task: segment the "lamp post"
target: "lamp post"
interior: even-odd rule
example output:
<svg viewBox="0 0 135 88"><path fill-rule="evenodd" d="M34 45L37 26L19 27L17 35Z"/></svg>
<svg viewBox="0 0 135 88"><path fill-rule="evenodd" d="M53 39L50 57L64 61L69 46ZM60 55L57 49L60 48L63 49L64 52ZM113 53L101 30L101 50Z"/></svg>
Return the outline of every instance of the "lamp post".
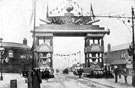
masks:
<svg viewBox="0 0 135 88"><path fill-rule="evenodd" d="M132 80L132 84L135 88L135 60L134 49L135 51L134 46L135 48L134 39L134 16L135 18L134 14L135 16L134 12L134 8L132 6L132 45L133 43L132 47L133 46L132 50L133 48L132 52L133 64L133 73Z"/></svg>
<svg viewBox="0 0 135 88"><path fill-rule="evenodd" d="M79 51L79 58L80 68L81 70L81 51Z"/></svg>
<svg viewBox="0 0 135 88"><path fill-rule="evenodd" d="M2 71L2 55L5 49L3 48L2 43L2 38L0 38L0 44L1 42L0 51L1 64L1 73L0 80L3 80Z"/></svg>

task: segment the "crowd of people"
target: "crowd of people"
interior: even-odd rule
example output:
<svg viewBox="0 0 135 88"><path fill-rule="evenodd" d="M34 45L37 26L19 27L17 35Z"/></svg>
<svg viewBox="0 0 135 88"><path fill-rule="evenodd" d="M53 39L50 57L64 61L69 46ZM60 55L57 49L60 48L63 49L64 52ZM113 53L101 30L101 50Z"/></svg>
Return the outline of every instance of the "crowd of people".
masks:
<svg viewBox="0 0 135 88"><path fill-rule="evenodd" d="M127 83L127 78L129 74L128 71L128 69L126 68L121 69L117 67L115 68L114 68L113 72L115 75L115 83L119 82L118 81L118 76L120 79L122 74L124 77L125 83Z"/></svg>
<svg viewBox="0 0 135 88"><path fill-rule="evenodd" d="M47 69L41 71L40 69L34 69L31 71L26 72L28 73L25 72L26 75L24 76L27 78L28 88L40 88L40 83L42 83L42 80L48 81L49 77L50 79L50 74L49 69L45 68Z"/></svg>
<svg viewBox="0 0 135 88"><path fill-rule="evenodd" d="M47 82L49 78L49 71L46 67L46 69L40 73L42 73L42 79L45 79Z"/></svg>

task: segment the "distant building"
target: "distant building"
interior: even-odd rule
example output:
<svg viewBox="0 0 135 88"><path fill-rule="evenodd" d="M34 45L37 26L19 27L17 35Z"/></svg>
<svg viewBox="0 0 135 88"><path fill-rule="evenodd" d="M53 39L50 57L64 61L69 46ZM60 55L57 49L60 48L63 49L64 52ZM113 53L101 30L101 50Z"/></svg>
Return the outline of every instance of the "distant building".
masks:
<svg viewBox="0 0 135 88"><path fill-rule="evenodd" d="M121 68L126 68L130 69L130 73L131 73L132 67L132 57L130 56L129 55L128 51L130 43L126 43L128 44L124 44L112 47L110 46L112 45L108 44L108 50L109 51L105 52L104 57L104 61L105 65L108 65L112 67L113 70L114 66L118 66L116 67L123 69Z"/></svg>
<svg viewBox="0 0 135 88"><path fill-rule="evenodd" d="M30 52L31 48L28 46L27 45L27 41L25 38L23 41L24 44L9 42L2 42L2 44L0 44L1 45L2 45L5 50L3 55L2 56L2 68L3 72L17 73L23 71L23 70L27 70L31 69L31 65L32 61L31 58L32 60L31 54L31 50ZM1 69L1 64L0 67Z"/></svg>

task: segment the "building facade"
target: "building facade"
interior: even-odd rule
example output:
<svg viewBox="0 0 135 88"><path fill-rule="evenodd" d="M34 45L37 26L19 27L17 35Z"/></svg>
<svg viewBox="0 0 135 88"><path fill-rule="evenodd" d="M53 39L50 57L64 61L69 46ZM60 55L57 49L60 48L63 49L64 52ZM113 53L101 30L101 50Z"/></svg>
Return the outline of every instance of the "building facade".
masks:
<svg viewBox="0 0 135 88"><path fill-rule="evenodd" d="M129 49L130 43L128 43L126 44L120 45L112 47L110 46L112 45L108 44L108 50L109 51L105 52L104 57L104 61L105 65L111 66L112 71L113 70L115 66L121 69L127 68L129 71L130 76L132 73L132 56L130 56L128 51Z"/></svg>
<svg viewBox="0 0 135 88"><path fill-rule="evenodd" d="M2 53L2 58L0 67L0 69L1 67L3 72L12 73L16 73L20 72L24 70L28 70L31 69L32 58L31 53L31 49L28 45L27 47L27 41L25 38L23 41L23 44L10 42L2 42L1 44L3 47L5 49L3 55Z"/></svg>

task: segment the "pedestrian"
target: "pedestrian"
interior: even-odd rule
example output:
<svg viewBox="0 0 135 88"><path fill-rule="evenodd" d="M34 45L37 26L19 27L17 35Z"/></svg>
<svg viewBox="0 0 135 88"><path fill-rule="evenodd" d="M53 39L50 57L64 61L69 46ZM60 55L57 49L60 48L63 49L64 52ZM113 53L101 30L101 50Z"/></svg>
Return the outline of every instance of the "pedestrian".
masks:
<svg viewBox="0 0 135 88"><path fill-rule="evenodd" d="M80 79L82 75L82 71L83 72L81 68L77 70L79 71L78 72L79 77Z"/></svg>
<svg viewBox="0 0 135 88"><path fill-rule="evenodd" d="M49 70L46 68L44 72L44 77L47 82L49 78Z"/></svg>
<svg viewBox="0 0 135 88"><path fill-rule="evenodd" d="M56 73L59 73L59 69L56 69Z"/></svg>
<svg viewBox="0 0 135 88"><path fill-rule="evenodd" d="M27 81L28 85L28 88L32 88L32 71L29 71L28 74L28 78L27 76L28 83Z"/></svg>
<svg viewBox="0 0 135 88"><path fill-rule="evenodd" d="M58 75L59 71L59 69L56 69L56 75Z"/></svg>
<svg viewBox="0 0 135 88"><path fill-rule="evenodd" d="M33 71L32 78L32 88L40 88L41 79L38 69L34 69Z"/></svg>
<svg viewBox="0 0 135 88"><path fill-rule="evenodd" d="M126 67L125 69L124 67L123 72L125 83L127 83L127 79L128 73Z"/></svg>
<svg viewBox="0 0 135 88"><path fill-rule="evenodd" d="M119 77L121 80L122 71L122 67L120 65L119 72Z"/></svg>
<svg viewBox="0 0 135 88"><path fill-rule="evenodd" d="M115 79L115 83L119 82L118 81L118 75L119 71L117 67L114 69Z"/></svg>

